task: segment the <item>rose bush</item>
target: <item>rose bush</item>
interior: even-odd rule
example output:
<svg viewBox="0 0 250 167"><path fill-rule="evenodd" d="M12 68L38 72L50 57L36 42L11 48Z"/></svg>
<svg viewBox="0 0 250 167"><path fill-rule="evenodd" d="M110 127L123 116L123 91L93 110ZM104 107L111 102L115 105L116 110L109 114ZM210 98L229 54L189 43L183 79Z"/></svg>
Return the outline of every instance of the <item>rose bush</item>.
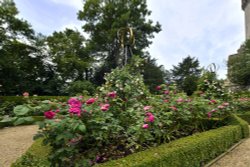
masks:
<svg viewBox="0 0 250 167"><path fill-rule="evenodd" d="M158 95L151 95L143 82L142 76L138 72L137 68L139 67L140 61L135 61L133 66L127 66L121 69L116 69L105 76L106 82L100 89L99 93L96 96L88 98L78 97L73 97L69 99L67 105L63 104L57 103L58 107L50 108L44 113L47 119L40 123L40 131L35 137L44 137L44 143L52 146L52 150L49 158L52 166L62 165L67 166L90 166L96 163L104 162L108 160L122 157L133 152L143 150L149 147L158 145L180 137L188 135L201 130L200 126L203 118L219 117L223 118L231 111L229 103L219 100L210 100L202 97L198 97L191 99L184 94L178 92L175 85L162 84L157 87Z"/></svg>

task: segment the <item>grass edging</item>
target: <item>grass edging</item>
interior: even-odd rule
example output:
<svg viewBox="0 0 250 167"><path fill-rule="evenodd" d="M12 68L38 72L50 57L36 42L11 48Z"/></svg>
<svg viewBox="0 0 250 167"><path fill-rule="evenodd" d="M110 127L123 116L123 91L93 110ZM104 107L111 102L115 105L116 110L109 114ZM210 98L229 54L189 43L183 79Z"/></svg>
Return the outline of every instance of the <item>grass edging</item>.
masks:
<svg viewBox="0 0 250 167"><path fill-rule="evenodd" d="M238 142L243 138L248 137L249 133L246 132L246 128L248 131L248 125L245 121L234 115L231 115L227 120L229 125L216 129L210 130L206 132L195 134L194 135L182 138L169 143L163 144L157 147L151 148L147 150L133 154L123 158L96 165L98 167L115 167L113 166L122 167L159 167L163 166L174 167L195 167L202 166L221 154L226 151L233 145ZM45 154L41 159L41 153L36 154L38 153L32 150L38 146L36 145L40 143L40 149L49 149L45 147L41 147L41 141L35 141L35 143L30 147L34 148L29 150L11 167L24 167L24 162L29 161L29 163L35 162L40 163L40 167L44 166L41 164L49 164L45 157Z"/></svg>

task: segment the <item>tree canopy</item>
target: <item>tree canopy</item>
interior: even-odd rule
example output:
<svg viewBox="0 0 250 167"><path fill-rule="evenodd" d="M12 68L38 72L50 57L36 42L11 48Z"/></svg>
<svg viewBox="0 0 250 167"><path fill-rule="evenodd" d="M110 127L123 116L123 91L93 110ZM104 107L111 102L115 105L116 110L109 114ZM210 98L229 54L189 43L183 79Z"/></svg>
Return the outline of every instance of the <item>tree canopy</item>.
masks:
<svg viewBox="0 0 250 167"><path fill-rule="evenodd" d="M177 65L178 66L173 66L173 69L171 70L173 78L177 85L180 89L187 93L187 95L192 95L192 94L197 88L197 82L200 76L201 70L199 66L199 61L193 57L187 56L187 57L183 59L184 60Z"/></svg>

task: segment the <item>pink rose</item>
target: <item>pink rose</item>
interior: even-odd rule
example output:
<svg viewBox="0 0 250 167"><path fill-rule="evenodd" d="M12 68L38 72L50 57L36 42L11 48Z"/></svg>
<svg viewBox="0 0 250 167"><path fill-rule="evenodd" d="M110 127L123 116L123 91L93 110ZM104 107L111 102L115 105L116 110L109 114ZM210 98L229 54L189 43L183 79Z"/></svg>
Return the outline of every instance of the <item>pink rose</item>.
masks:
<svg viewBox="0 0 250 167"><path fill-rule="evenodd" d="M226 108L222 105L219 105L217 108L221 109Z"/></svg>
<svg viewBox="0 0 250 167"><path fill-rule="evenodd" d="M229 103L226 102L221 105L225 106L229 106Z"/></svg>
<svg viewBox="0 0 250 167"><path fill-rule="evenodd" d="M91 98L87 100L86 103L88 105L92 104L97 100L95 98Z"/></svg>
<svg viewBox="0 0 250 167"><path fill-rule="evenodd" d="M164 94L168 95L170 93L167 89L165 92L164 90Z"/></svg>
<svg viewBox="0 0 250 167"><path fill-rule="evenodd" d="M79 108L71 108L70 107L69 112L73 114L77 114L79 117L81 113L81 109Z"/></svg>
<svg viewBox="0 0 250 167"><path fill-rule="evenodd" d="M174 106L170 106L169 108L174 110L175 111L178 109Z"/></svg>
<svg viewBox="0 0 250 167"><path fill-rule="evenodd" d="M29 93L28 92L24 92L23 95L24 97L28 97L29 95Z"/></svg>
<svg viewBox="0 0 250 167"><path fill-rule="evenodd" d="M156 86L156 90L161 90L161 86Z"/></svg>
<svg viewBox="0 0 250 167"><path fill-rule="evenodd" d="M177 102L181 102L185 101L181 98L180 98L175 101Z"/></svg>
<svg viewBox="0 0 250 167"><path fill-rule="evenodd" d="M166 103L170 101L166 99L162 101L164 101Z"/></svg>
<svg viewBox="0 0 250 167"><path fill-rule="evenodd" d="M56 109L55 111L56 113L60 112L60 109Z"/></svg>
<svg viewBox="0 0 250 167"><path fill-rule="evenodd" d="M147 116L144 121L147 122L154 122L155 117L154 116L152 113L146 113Z"/></svg>
<svg viewBox="0 0 250 167"><path fill-rule="evenodd" d="M70 98L68 101L68 102L70 106L70 107L75 108L81 108L82 104L81 101L77 100L79 99L74 98Z"/></svg>
<svg viewBox="0 0 250 167"><path fill-rule="evenodd" d="M212 114L213 113L209 112L207 114L209 119L210 117L211 119Z"/></svg>
<svg viewBox="0 0 250 167"><path fill-rule="evenodd" d="M147 111L151 109L153 107L151 106L145 106L144 109L144 111Z"/></svg>
<svg viewBox="0 0 250 167"><path fill-rule="evenodd" d="M118 95L117 94L114 90L113 92L110 92L106 95L109 97L114 98Z"/></svg>
<svg viewBox="0 0 250 167"><path fill-rule="evenodd" d="M143 124L142 127L144 129L148 129L149 127L149 125L147 124Z"/></svg>
<svg viewBox="0 0 250 167"><path fill-rule="evenodd" d="M216 100L210 100L209 104L216 104L217 103Z"/></svg>
<svg viewBox="0 0 250 167"><path fill-rule="evenodd" d="M55 117L55 113L54 112L50 110L51 111L48 111L44 112L44 116L48 119L53 119Z"/></svg>
<svg viewBox="0 0 250 167"><path fill-rule="evenodd" d="M105 104L101 106L101 110L103 111L107 111L109 109L110 105L109 104Z"/></svg>
<svg viewBox="0 0 250 167"><path fill-rule="evenodd" d="M211 112L218 112L216 111L218 110L215 109L211 110Z"/></svg>

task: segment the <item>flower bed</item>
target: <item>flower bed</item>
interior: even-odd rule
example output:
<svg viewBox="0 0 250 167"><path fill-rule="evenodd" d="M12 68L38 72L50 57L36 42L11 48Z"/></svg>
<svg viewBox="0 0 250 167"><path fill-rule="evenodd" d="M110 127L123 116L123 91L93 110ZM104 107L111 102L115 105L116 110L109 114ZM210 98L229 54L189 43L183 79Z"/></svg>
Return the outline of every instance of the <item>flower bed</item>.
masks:
<svg viewBox="0 0 250 167"><path fill-rule="evenodd" d="M243 120L233 115L225 120L228 124L227 126L221 127L217 129L210 130L206 132L198 133L191 136L185 137L166 144L163 144L159 146L127 156L127 157L97 165L101 167L112 167L116 166L121 167L148 167L159 166L180 167L201 166L208 162L225 151L236 142L245 137L248 137L249 133L248 124ZM21 157L12 167L27 167L27 163L34 167L39 167L33 162L37 162L40 166L44 165L45 166L49 164L48 160L46 160L46 156L48 156L48 152L42 157L40 153L49 149L49 147L41 146L41 140L37 140L32 146L31 149L28 150L26 154Z"/></svg>

